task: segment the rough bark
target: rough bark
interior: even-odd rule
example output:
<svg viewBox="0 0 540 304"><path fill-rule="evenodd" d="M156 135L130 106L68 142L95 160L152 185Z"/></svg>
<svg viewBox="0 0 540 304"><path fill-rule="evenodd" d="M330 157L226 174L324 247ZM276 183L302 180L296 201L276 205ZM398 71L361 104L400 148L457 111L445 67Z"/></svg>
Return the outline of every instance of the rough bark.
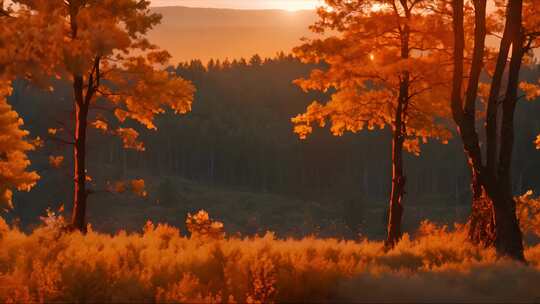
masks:
<svg viewBox="0 0 540 304"><path fill-rule="evenodd" d="M467 87L463 116L462 129L468 130L461 134L466 135L465 144L465 150L471 171L472 183L471 182L472 196L471 215L469 221L469 237L474 243L489 246L493 245L495 240L493 205L490 199L487 195L481 182L480 177L482 167L481 152L475 124L476 120L476 105L480 76L484 62L484 48L486 36L486 0L474 0L475 16L474 49L473 51L472 60Z"/></svg>
<svg viewBox="0 0 540 304"><path fill-rule="evenodd" d="M473 181L472 185L473 193L471 212L469 219L469 230L468 232L469 238L473 243L487 247L493 246L495 243L496 232L495 231L495 222L493 206L492 202L483 189L482 185L478 181Z"/></svg>
<svg viewBox="0 0 540 304"><path fill-rule="evenodd" d="M513 121L519 76L523 52L523 43L520 32L521 26L522 0L509 1L506 24L491 85L488 106L486 124L487 143L486 160L487 165L483 166L481 151L475 125L475 103L477 98L479 77L483 63L483 52L485 41L485 0L475 0L475 45L464 109L461 96L463 76L463 67L464 55L463 0L453 0L454 52L454 74L452 96L452 113L462 139L472 174L473 202L469 234L472 241L490 246L494 245L499 254L524 261L522 237L515 211L515 202L513 198L510 180L511 157L513 148ZM512 45L512 58L508 75L507 89L503 105L503 118L501 136L497 138L498 111L501 87L509 51Z"/></svg>

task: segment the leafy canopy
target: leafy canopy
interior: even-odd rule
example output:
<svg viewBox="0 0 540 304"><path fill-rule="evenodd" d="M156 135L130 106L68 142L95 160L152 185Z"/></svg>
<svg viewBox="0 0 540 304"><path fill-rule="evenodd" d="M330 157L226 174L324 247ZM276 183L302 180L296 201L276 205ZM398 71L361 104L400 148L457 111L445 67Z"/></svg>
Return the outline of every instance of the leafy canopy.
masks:
<svg viewBox="0 0 540 304"><path fill-rule="evenodd" d="M406 141L405 148L411 152L419 153L419 139L435 138L445 141L451 136L443 119L448 116L445 104L448 91L449 76L442 67L448 64L447 56L442 51L450 42L451 34L442 20L426 13L428 1L374 1L326 0L326 6L318 10L320 20L311 28L315 32L321 34L321 38L310 40L293 51L306 62L326 62L329 68L313 70L308 79L300 79L295 82L304 90L318 90L332 93L328 103L313 102L304 114L299 115L292 120L295 125L295 131L302 139L310 134L314 124L324 127L327 122L331 122L331 132L339 137L346 131L357 132L366 128L371 130L388 126L394 127L396 110L401 82L404 72L410 73L409 103L404 120ZM402 58L402 47L407 48L408 58ZM404 30L406 25L411 29L408 38ZM406 38L408 42L408 47L403 45Z"/></svg>
<svg viewBox="0 0 540 304"><path fill-rule="evenodd" d="M61 28L57 25L50 23L44 16L34 14L26 7L20 7L16 12L10 7L4 5L0 7L0 205L11 209L13 190L28 191L34 186L39 178L37 173L29 170L30 162L26 153L33 150L39 145L39 141L28 139L29 133L22 129L23 121L8 103L7 99L12 93L12 81L18 77L30 80L39 85L44 85L48 77L52 75L52 62L56 61L58 54L56 49L49 49L49 37L55 37Z"/></svg>
<svg viewBox="0 0 540 304"><path fill-rule="evenodd" d="M57 55L54 70L56 77L75 82L81 77L84 90L84 102L90 109L100 110L91 125L106 133L121 137L125 147L143 151L144 147L137 139L138 133L135 129L119 126L130 119L149 129L156 129L154 122L155 116L169 109L180 115L190 111L195 90L191 83L167 72L164 68L170 58L169 54L149 42L145 37L149 30L160 22L161 16L153 13L149 9L150 1L129 0L15 0L14 3L47 20L50 27L57 29L49 38L48 50Z"/></svg>

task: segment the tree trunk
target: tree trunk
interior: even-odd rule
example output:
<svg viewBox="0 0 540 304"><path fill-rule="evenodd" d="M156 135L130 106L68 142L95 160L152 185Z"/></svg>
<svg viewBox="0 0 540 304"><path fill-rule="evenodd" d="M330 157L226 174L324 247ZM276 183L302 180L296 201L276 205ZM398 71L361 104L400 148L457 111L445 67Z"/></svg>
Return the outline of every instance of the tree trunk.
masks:
<svg viewBox="0 0 540 304"><path fill-rule="evenodd" d="M402 200L405 190L405 177L403 173L403 140L402 136L399 132L395 132L393 139L392 179L392 189L390 201L388 225L386 246L391 248L401 239L402 233L401 226L403 211Z"/></svg>
<svg viewBox="0 0 540 304"><path fill-rule="evenodd" d="M487 173L493 176L497 176L497 160L499 144L501 144L497 134L500 94L502 84L502 80L505 70L507 64L507 60L510 48L512 42L511 38L513 30L512 27L516 26L511 21L510 12L507 15L507 20L504 33L501 40L498 57L491 84L486 117L486 145ZM511 5L508 10L511 11ZM512 3L515 1L508 1Z"/></svg>
<svg viewBox="0 0 540 304"><path fill-rule="evenodd" d="M402 199L404 195L406 179L404 175L403 160L403 148L406 131L406 119L409 99L409 94L410 76L408 71L404 71L401 76L400 83L400 87L395 114L392 147L392 190L390 200L386 247L391 248L401 239L402 233L401 225L403 213ZM401 33L401 59L405 60L409 58L409 42L410 28L407 22L404 23ZM407 19L410 19L410 10L407 5L407 1L401 0L401 4L405 13Z"/></svg>
<svg viewBox="0 0 540 304"><path fill-rule="evenodd" d="M509 13L509 17L514 25L511 37L512 41L512 53L508 75L508 80L505 97L503 103L503 113L501 130L500 151L499 163L497 172L498 182L497 189L501 192L494 205L495 209L496 233L495 245L498 252L518 260L524 261L522 234L516 214L516 203L513 196L511 177L511 168L514 143L514 118L515 108L518 98L519 75L524 54L525 54L524 39L522 31L522 0L512 2L515 5Z"/></svg>
<svg viewBox="0 0 540 304"><path fill-rule="evenodd" d="M478 88L478 80L483 60L483 52L485 40L485 22L486 0L475 0L475 45L464 111L461 100L461 92L463 76L463 57L464 39L463 16L463 0L454 0L453 6L454 36L455 40L454 53L454 74L452 96L452 112L462 138L465 150L472 173L473 202L469 233L472 241L489 245L494 245L500 255L507 256L524 262L522 237L515 211L515 203L510 182L511 157L513 146L513 118L517 96L517 88L523 52L522 38L520 34L521 26L522 0L509 1L506 24L500 47L497 63L491 86L488 104L486 127L487 138L486 167L482 162L482 155L475 126L475 105ZM510 46L513 47L506 95L504 102L501 135L497 138L498 106L502 81Z"/></svg>
<svg viewBox="0 0 540 304"><path fill-rule="evenodd" d="M488 196L478 177L474 170L472 170L472 204L471 213L469 219L469 239L475 244L482 245L486 247L493 246L495 242L495 222L493 204L491 200Z"/></svg>
<svg viewBox="0 0 540 304"><path fill-rule="evenodd" d="M75 99L75 130L74 153L74 189L72 221L72 227L82 232L86 232L86 210L87 200L86 179L86 139L88 108L88 104L85 103L83 97L83 80L82 76L75 76L74 85L73 84Z"/></svg>
<svg viewBox="0 0 540 304"><path fill-rule="evenodd" d="M493 205L491 200L486 193L480 179L480 173L482 165L481 154L478 137L476 130L476 104L478 92L479 79L483 67L484 55L484 48L486 36L486 0L474 0L475 12L475 32L473 56L469 79L467 87L465 105L460 130L464 144L464 149L469 160L468 162L471 170L471 184L472 196L471 215L469 219L469 236L471 241L476 244L482 244L485 246L490 246L494 244L495 237L494 222Z"/></svg>
<svg viewBox="0 0 540 304"><path fill-rule="evenodd" d="M500 255L507 256L520 261L525 261L522 234L516 214L516 208L515 210L516 203L514 199L502 193L494 200L495 220L495 230L496 234L495 243L495 248Z"/></svg>
<svg viewBox="0 0 540 304"><path fill-rule="evenodd" d="M493 209L491 200L487 196L480 177L482 166L482 156L475 124L476 116L476 104L479 79L483 64L485 39L486 35L486 0L474 0L475 10L475 35L473 56L464 106L461 95L464 70L463 68L465 43L464 30L463 0L453 1L454 53L454 74L452 94L452 114L462 140L464 149L471 172L471 186L472 196L471 215L469 221L469 236L472 242L478 244L483 244L487 246L493 245L495 237Z"/></svg>

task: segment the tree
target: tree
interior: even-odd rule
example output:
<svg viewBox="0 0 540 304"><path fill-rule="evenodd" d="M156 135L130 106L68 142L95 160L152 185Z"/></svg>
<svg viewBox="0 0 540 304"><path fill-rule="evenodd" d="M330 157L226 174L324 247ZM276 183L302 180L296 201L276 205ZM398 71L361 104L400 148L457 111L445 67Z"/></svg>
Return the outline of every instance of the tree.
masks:
<svg viewBox="0 0 540 304"><path fill-rule="evenodd" d="M495 1L499 8L497 18L505 20L504 28L494 67L490 68L491 63L485 52L485 40L488 29L486 14L486 0L476 0L472 2L475 16L474 44L467 87L463 98L465 33L464 26L464 0L453 0L452 5L452 14L454 37L454 50L453 55L454 67L451 103L452 112L464 145L464 149L472 172L473 208L471 219L470 235L473 241L495 246L499 253L520 260L524 260L522 238L516 214L516 206L511 184L511 166L514 141L514 113L518 98L518 89L521 66L525 55L534 47L537 39L538 23L537 1L526 1L520 0L508 1L506 7L502 1ZM477 117L476 102L479 96L480 77L484 65L488 67L487 71L490 76L489 91L483 98L487 103L486 118L486 145L485 158L482 153L479 137L475 124Z"/></svg>
<svg viewBox="0 0 540 304"><path fill-rule="evenodd" d="M91 192L86 185L88 177L86 169L87 127L92 126L106 133L121 137L125 147L138 150L144 150L144 146L138 139L138 132L132 128L119 126L130 119L149 129L155 130L154 119L156 115L164 112L168 108L180 115L190 111L194 92L192 84L161 69L170 57L168 53L159 49L145 38L145 34L161 20L159 15L151 13L149 9L150 1L126 0L46 0L15 0L14 3L30 9L34 14L50 20L51 24L65 24L60 34L48 47L52 50L59 50L60 58L55 68L58 77L71 83L74 97L73 130L65 129L52 131L58 136L55 140L73 145L74 159L74 190L72 224L74 228L84 232L86 228L86 212L87 196ZM61 131L73 139L61 138ZM93 111L102 111L92 115Z"/></svg>
<svg viewBox="0 0 540 304"><path fill-rule="evenodd" d="M296 81L305 90L332 91L331 100L325 104L315 102L308 107L306 112L292 119L296 131L302 139L312 132L312 124L323 126L329 121L332 125L330 129L334 135L341 135L346 131L357 132L365 128L372 130L378 127L382 129L389 125L392 132L392 187L390 201L387 241L388 246L393 246L401 237L401 223L403 211L402 200L405 193L406 177L404 173L403 150L420 154L420 141L425 142L431 137L445 142L451 135L445 123L446 107L442 104L445 97L447 78L441 67L445 64L439 50L441 46L441 37L447 37L449 33L437 19L424 13L430 1L412 0L386 1L364 1L328 0L325 7L318 9L320 19L311 29L317 33L331 35L326 38L314 39L295 49L295 53L305 61L322 61L330 66L327 70L315 69L308 78Z"/></svg>
<svg viewBox="0 0 540 304"><path fill-rule="evenodd" d="M35 171L27 171L30 164L27 153L35 149L40 143L39 139L33 140L28 138L29 132L22 129L23 121L8 103L7 99L11 94L13 81L16 77L30 80L39 85L45 85L44 79L51 75L51 65L57 57L56 52L47 49L48 39L55 36L59 29L58 25L53 24L39 16L34 15L23 6L15 12L11 6L6 6L4 1L0 1L0 149L0 204L12 209L12 200L13 190L28 191L34 186L40 177Z"/></svg>

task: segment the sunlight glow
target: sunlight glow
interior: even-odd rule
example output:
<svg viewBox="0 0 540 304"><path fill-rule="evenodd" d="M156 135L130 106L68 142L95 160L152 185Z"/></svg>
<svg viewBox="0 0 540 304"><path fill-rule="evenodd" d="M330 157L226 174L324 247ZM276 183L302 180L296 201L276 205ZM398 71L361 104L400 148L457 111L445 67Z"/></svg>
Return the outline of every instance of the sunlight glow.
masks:
<svg viewBox="0 0 540 304"><path fill-rule="evenodd" d="M312 10L322 5L324 1L320 0L151 0L152 6L177 6L198 7L219 8L242 9L275 9L284 10L292 12L302 10Z"/></svg>
<svg viewBox="0 0 540 304"><path fill-rule="evenodd" d="M282 7L281 8L287 11L292 12L298 11L301 10L308 10L316 8L316 2L302 1L283 1Z"/></svg>
<svg viewBox="0 0 540 304"><path fill-rule="evenodd" d="M376 3L372 5L371 10L374 12L378 12L382 10L383 6L382 4Z"/></svg>

